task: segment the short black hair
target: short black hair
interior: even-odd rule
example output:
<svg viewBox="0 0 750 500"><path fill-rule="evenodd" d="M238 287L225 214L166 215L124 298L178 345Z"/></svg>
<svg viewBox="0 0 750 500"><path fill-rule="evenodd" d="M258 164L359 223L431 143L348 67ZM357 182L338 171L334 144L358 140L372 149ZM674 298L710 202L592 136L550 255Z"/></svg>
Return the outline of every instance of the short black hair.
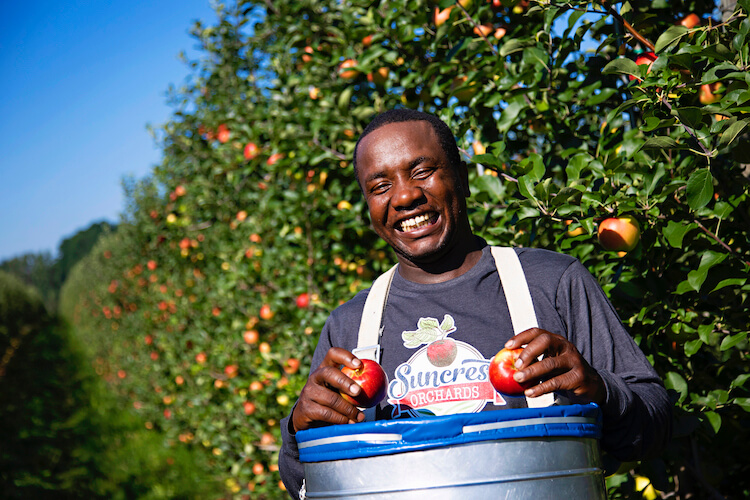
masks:
<svg viewBox="0 0 750 500"><path fill-rule="evenodd" d="M399 108L386 111L378 115L369 123L360 136L355 146L353 157L353 161L355 177L357 176L357 150L362 139L372 132L385 125L398 122L421 121L426 121L431 125L438 139L439 143L451 165L455 168L459 167L461 160L455 137L450 129L441 119L434 115L408 108Z"/></svg>

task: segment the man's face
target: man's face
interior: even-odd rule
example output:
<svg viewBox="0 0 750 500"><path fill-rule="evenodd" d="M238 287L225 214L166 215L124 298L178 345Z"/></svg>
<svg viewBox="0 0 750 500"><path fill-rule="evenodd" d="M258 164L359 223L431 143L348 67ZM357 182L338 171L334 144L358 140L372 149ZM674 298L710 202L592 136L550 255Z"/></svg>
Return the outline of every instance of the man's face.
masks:
<svg viewBox="0 0 750 500"><path fill-rule="evenodd" d="M450 165L431 125L425 121L411 121L387 124L366 135L360 143L357 155L357 176L365 198L374 230L403 258L415 263L432 263L444 256L463 238L473 238L467 217L465 199L468 194L468 175L464 163L457 168Z"/></svg>

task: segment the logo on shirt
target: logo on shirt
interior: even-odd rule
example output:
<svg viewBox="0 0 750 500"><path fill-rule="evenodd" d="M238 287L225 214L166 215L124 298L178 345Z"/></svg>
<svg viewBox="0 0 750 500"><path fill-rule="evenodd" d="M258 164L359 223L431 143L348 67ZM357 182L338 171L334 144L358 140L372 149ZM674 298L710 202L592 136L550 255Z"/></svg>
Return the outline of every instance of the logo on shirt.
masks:
<svg viewBox="0 0 750 500"><path fill-rule="evenodd" d="M454 318L447 313L440 323L437 318L419 318L416 330L401 332L404 346L411 349L418 349L410 359L397 367L388 388L388 402L396 408L394 418L406 412L414 416L425 415L443 415L478 412L489 402L498 405L505 405L506 401L493 388L488 379L489 362L470 344L448 337L457 330Z"/></svg>

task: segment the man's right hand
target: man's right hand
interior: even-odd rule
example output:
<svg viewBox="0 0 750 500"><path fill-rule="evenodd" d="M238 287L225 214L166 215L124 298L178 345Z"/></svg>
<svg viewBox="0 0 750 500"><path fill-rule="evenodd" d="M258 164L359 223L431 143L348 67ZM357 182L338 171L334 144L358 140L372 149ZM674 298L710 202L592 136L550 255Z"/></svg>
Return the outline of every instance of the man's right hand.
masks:
<svg viewBox="0 0 750 500"><path fill-rule="evenodd" d="M357 395L361 389L359 385L340 371L342 365L355 369L361 365L361 361L350 352L344 349L334 347L329 350L320 366L310 375L301 393L292 415L292 421L295 432L317 426L322 423L329 424L342 424L360 422L364 420L364 415L359 409L345 401L340 395L340 391L348 394L353 397Z"/></svg>

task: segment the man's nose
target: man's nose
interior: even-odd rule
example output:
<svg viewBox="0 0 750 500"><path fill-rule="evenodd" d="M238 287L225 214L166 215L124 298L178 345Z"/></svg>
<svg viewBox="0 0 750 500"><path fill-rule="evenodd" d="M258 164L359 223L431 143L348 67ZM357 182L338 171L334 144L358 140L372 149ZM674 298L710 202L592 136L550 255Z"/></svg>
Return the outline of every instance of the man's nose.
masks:
<svg viewBox="0 0 750 500"><path fill-rule="evenodd" d="M425 196L420 186L410 182L403 182L405 183L400 183L395 186L396 190L392 200L392 205L399 210L405 210L413 208L425 202Z"/></svg>

